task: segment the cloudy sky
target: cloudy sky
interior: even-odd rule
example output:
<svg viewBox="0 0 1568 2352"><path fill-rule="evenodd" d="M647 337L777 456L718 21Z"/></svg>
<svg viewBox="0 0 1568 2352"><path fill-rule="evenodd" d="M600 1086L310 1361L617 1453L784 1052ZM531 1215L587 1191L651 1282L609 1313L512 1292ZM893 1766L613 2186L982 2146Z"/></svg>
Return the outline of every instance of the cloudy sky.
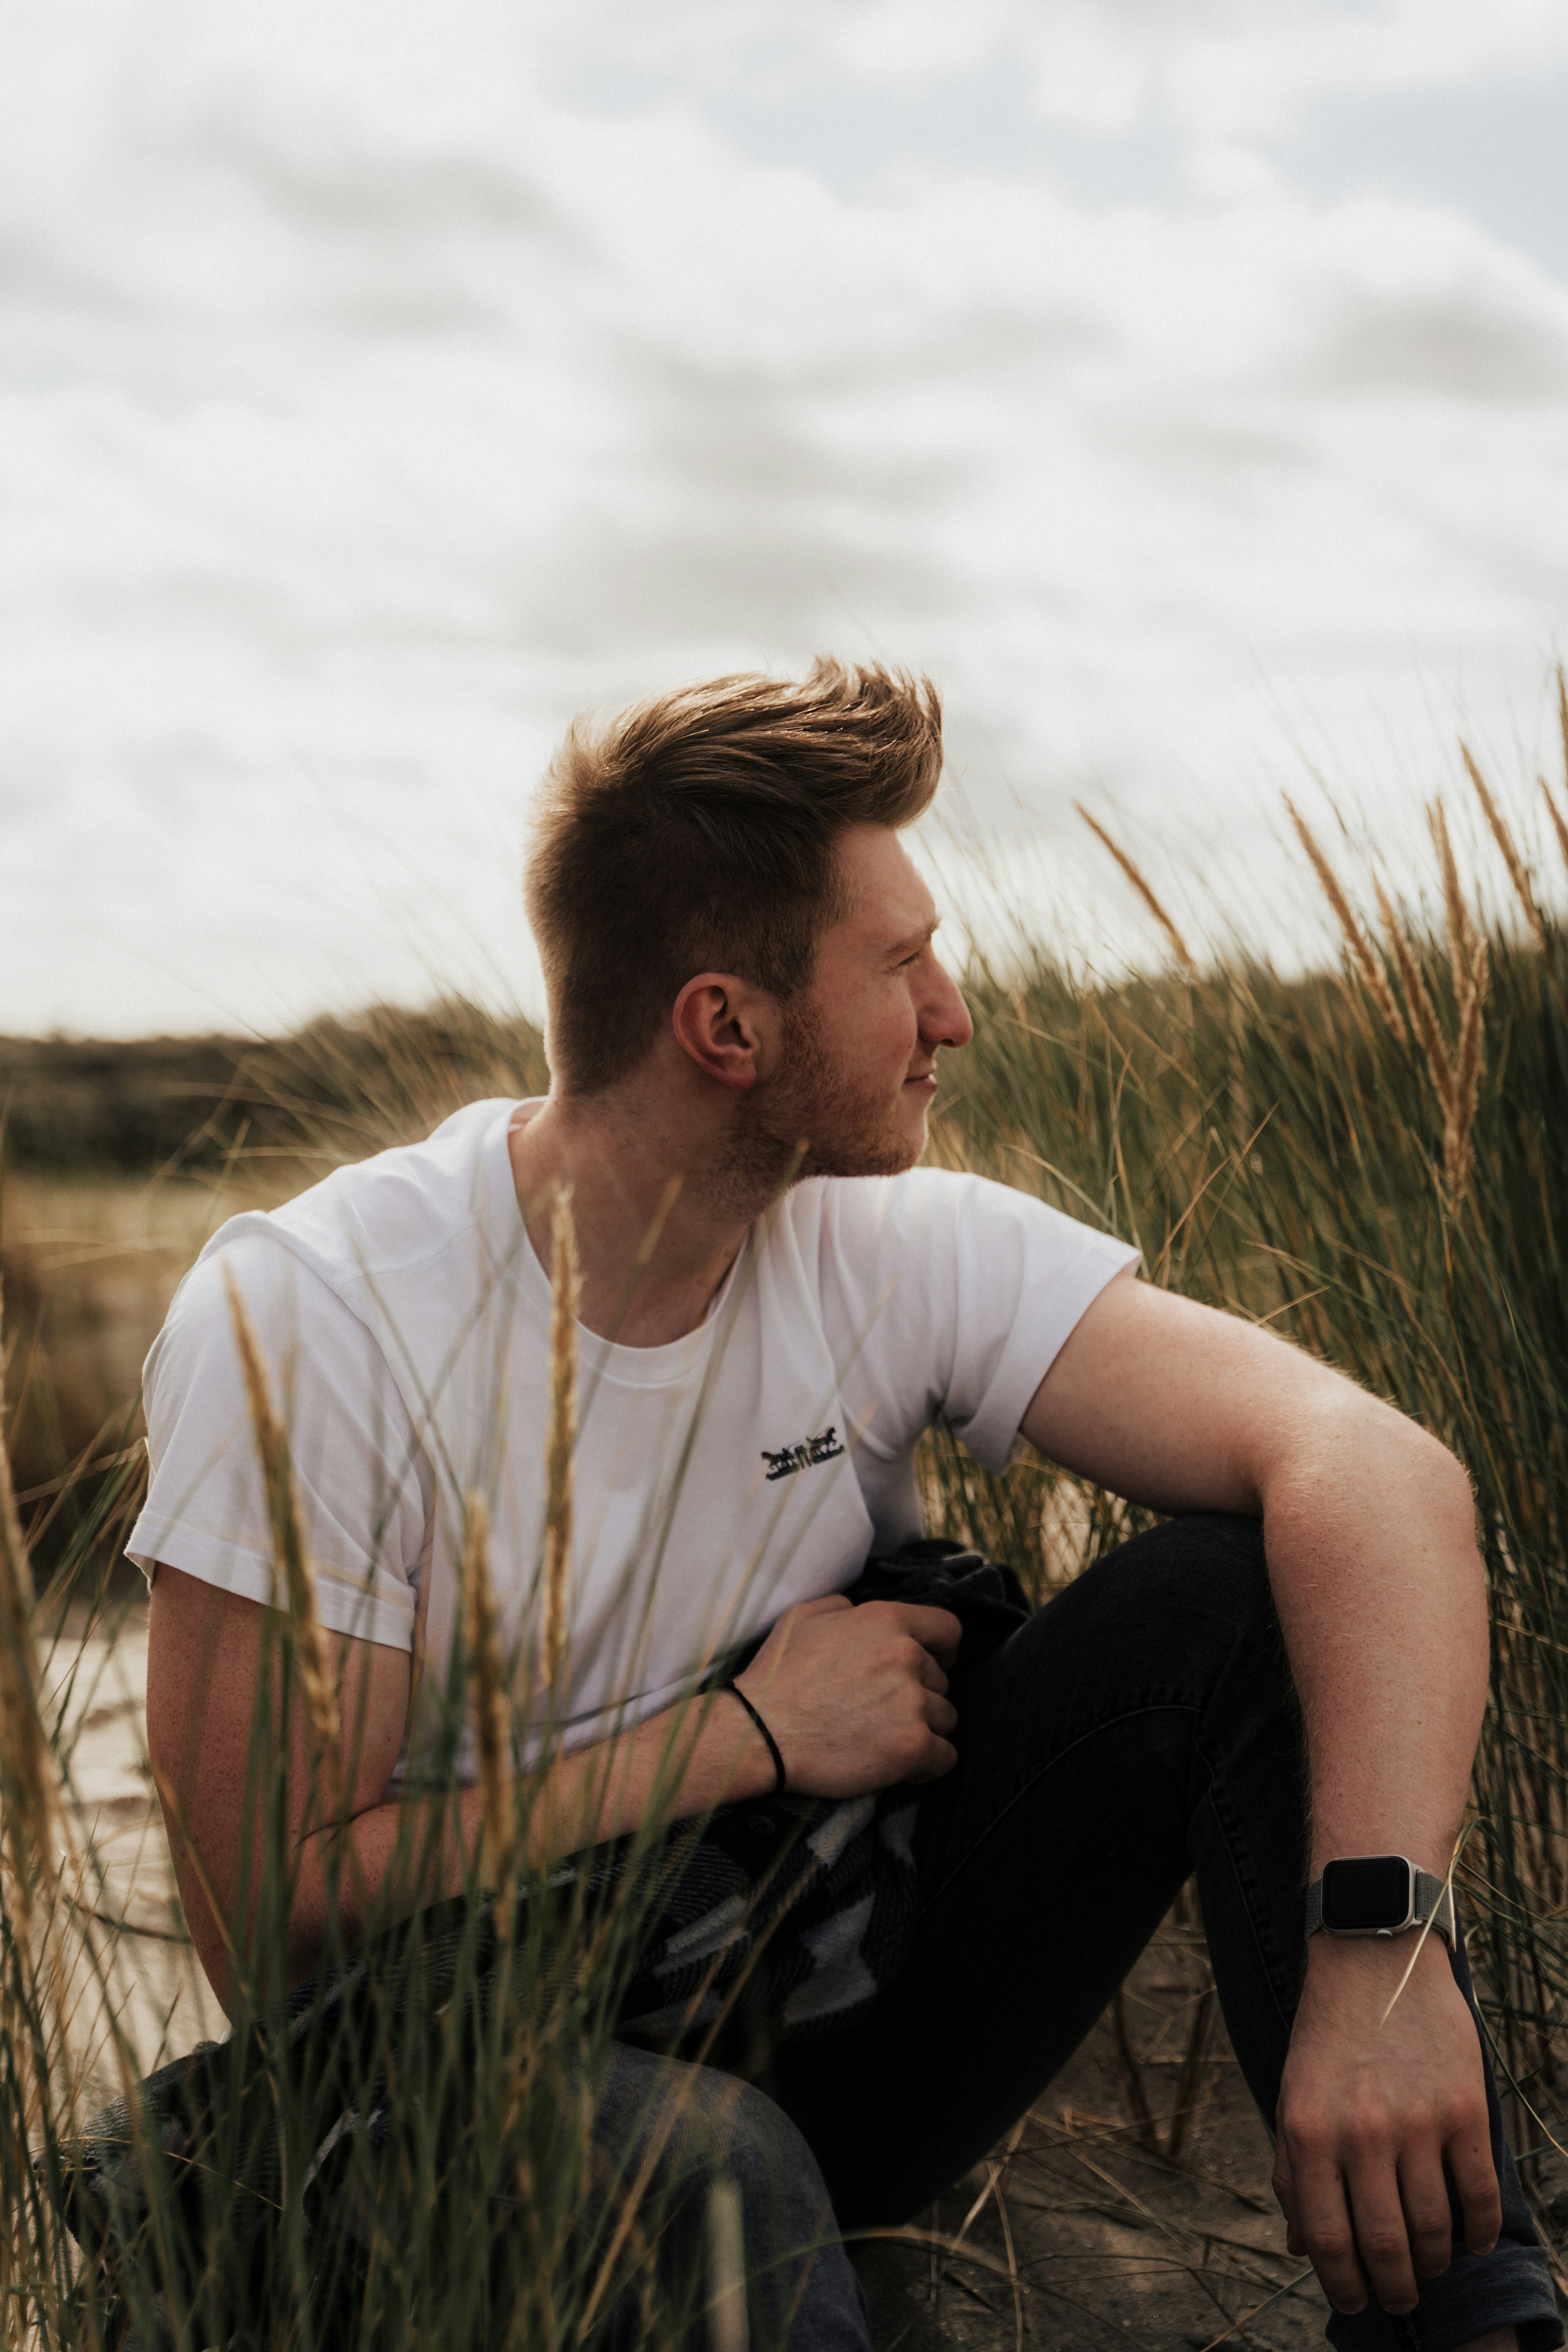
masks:
<svg viewBox="0 0 1568 2352"><path fill-rule="evenodd" d="M1568 11L1552 0L0 0L0 1030L269 1027L378 993L415 1002L448 982L530 1001L533 971L516 902L517 839L530 783L571 712L724 667L798 664L823 646L929 667L948 696L953 809L1036 913L1105 955L1148 944L1070 806L1083 798L1144 857L1194 929L1243 914L1284 945L1311 927L1279 836L1279 793L1327 791L1405 875L1426 793L1457 787L1453 736L1463 724L1521 806L1536 763L1558 774L1547 674L1568 637ZM977 871L951 837L933 852L961 900Z"/></svg>

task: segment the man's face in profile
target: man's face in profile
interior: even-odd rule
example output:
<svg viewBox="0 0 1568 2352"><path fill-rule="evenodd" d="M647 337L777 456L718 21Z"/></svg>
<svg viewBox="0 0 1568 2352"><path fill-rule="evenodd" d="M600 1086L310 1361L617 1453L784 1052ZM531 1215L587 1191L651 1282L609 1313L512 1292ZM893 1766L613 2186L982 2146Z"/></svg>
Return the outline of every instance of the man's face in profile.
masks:
<svg viewBox="0 0 1568 2352"><path fill-rule="evenodd" d="M838 847L839 874L849 911L821 936L811 984L784 1012L783 1046L777 1074L752 1100L771 1135L792 1144L805 1139L809 1148L799 1174L847 1176L897 1173L917 1163L925 1147L937 1046L961 1047L973 1033L963 998L935 954L936 910L929 890L891 828L864 824L847 832Z"/></svg>

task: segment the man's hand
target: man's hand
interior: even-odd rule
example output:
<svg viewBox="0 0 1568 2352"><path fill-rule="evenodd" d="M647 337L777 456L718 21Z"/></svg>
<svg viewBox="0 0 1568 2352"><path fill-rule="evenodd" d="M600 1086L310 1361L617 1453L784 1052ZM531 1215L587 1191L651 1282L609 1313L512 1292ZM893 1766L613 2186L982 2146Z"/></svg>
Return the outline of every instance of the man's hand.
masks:
<svg viewBox="0 0 1568 2352"><path fill-rule="evenodd" d="M957 1652L962 1630L956 1618L942 1609L895 1602L869 1602L856 1608L841 1594L795 1606L779 1619L754 1660L735 1681L765 1718L784 1759L790 1788L808 1795L842 1798L871 1793L901 1781L925 1782L944 1775L958 1759L948 1738L958 1718L947 1696L946 1672Z"/></svg>
<svg viewBox="0 0 1568 2352"><path fill-rule="evenodd" d="M1410 1959L1411 1937L1338 1939L1315 1934L1279 2094L1274 2189L1286 2215L1290 2252L1309 2257L1330 2302L1342 2313L1361 2310L1370 2292L1386 2312L1405 2313L1417 2304L1419 2279L1438 2276L1450 2265L1452 2225L1443 2166L1446 2158L1463 2205L1465 2245L1478 2256L1491 2252L1500 2227L1500 2198L1490 2150L1482 2063L1474 2020L1453 1979L1442 1937L1432 1932L1385 2023L1380 2023Z"/></svg>
<svg viewBox="0 0 1568 2352"><path fill-rule="evenodd" d="M277 1991L253 1974L268 1959L252 1949L253 1905L267 1845L259 1806L271 1801L271 1776L252 1770L252 1740L277 1760L296 1858L282 1985L299 1983L315 1965L331 1912L349 1939L469 1885L483 1822L481 1788L463 1789L455 1812L446 1794L413 1799L385 1794L408 1711L408 1654L331 1633L324 1640L345 1723L353 1726L352 1780L330 1825L309 1818L320 1760L296 1690L284 1720L274 1677L266 1672L268 1610L161 1564L153 1585L148 1675L148 1738L194 1940L210 1980L231 2015L237 1994L234 1954L247 1954L250 1998ZM782 1746L792 1787L814 1795L849 1796L942 1774L955 1762L944 1667L956 1653L962 1629L946 1611L877 1602L857 1610L837 1595L787 1611L741 1680ZM537 1867L658 1817L675 1820L767 1790L773 1769L739 1707L702 1704L665 1710L612 1740L556 1759L537 1780L529 1811L530 1853Z"/></svg>

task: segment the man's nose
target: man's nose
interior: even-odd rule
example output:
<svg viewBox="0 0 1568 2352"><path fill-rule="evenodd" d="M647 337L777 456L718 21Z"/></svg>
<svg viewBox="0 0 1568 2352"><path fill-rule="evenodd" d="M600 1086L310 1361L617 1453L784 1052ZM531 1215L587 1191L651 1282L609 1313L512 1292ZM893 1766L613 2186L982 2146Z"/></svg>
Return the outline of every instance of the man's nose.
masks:
<svg viewBox="0 0 1568 2352"><path fill-rule="evenodd" d="M965 1045L973 1034L973 1024L962 992L945 968L937 961L933 974L934 983L931 993L922 1009L921 1028L923 1037L932 1045L956 1048Z"/></svg>

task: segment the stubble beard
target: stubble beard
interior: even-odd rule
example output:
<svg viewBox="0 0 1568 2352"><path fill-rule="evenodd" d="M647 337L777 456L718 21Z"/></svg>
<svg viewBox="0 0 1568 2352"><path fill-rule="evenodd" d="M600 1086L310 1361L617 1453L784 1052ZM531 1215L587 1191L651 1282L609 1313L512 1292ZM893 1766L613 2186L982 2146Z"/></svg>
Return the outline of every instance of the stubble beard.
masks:
<svg viewBox="0 0 1568 2352"><path fill-rule="evenodd" d="M811 1177L886 1176L903 1172L920 1158L921 1146L900 1123L895 1103L852 1080L833 1060L816 1021L804 1009L784 1009L780 1073L772 1085L748 1095L711 1181L731 1204L753 1215L792 1183Z"/></svg>

